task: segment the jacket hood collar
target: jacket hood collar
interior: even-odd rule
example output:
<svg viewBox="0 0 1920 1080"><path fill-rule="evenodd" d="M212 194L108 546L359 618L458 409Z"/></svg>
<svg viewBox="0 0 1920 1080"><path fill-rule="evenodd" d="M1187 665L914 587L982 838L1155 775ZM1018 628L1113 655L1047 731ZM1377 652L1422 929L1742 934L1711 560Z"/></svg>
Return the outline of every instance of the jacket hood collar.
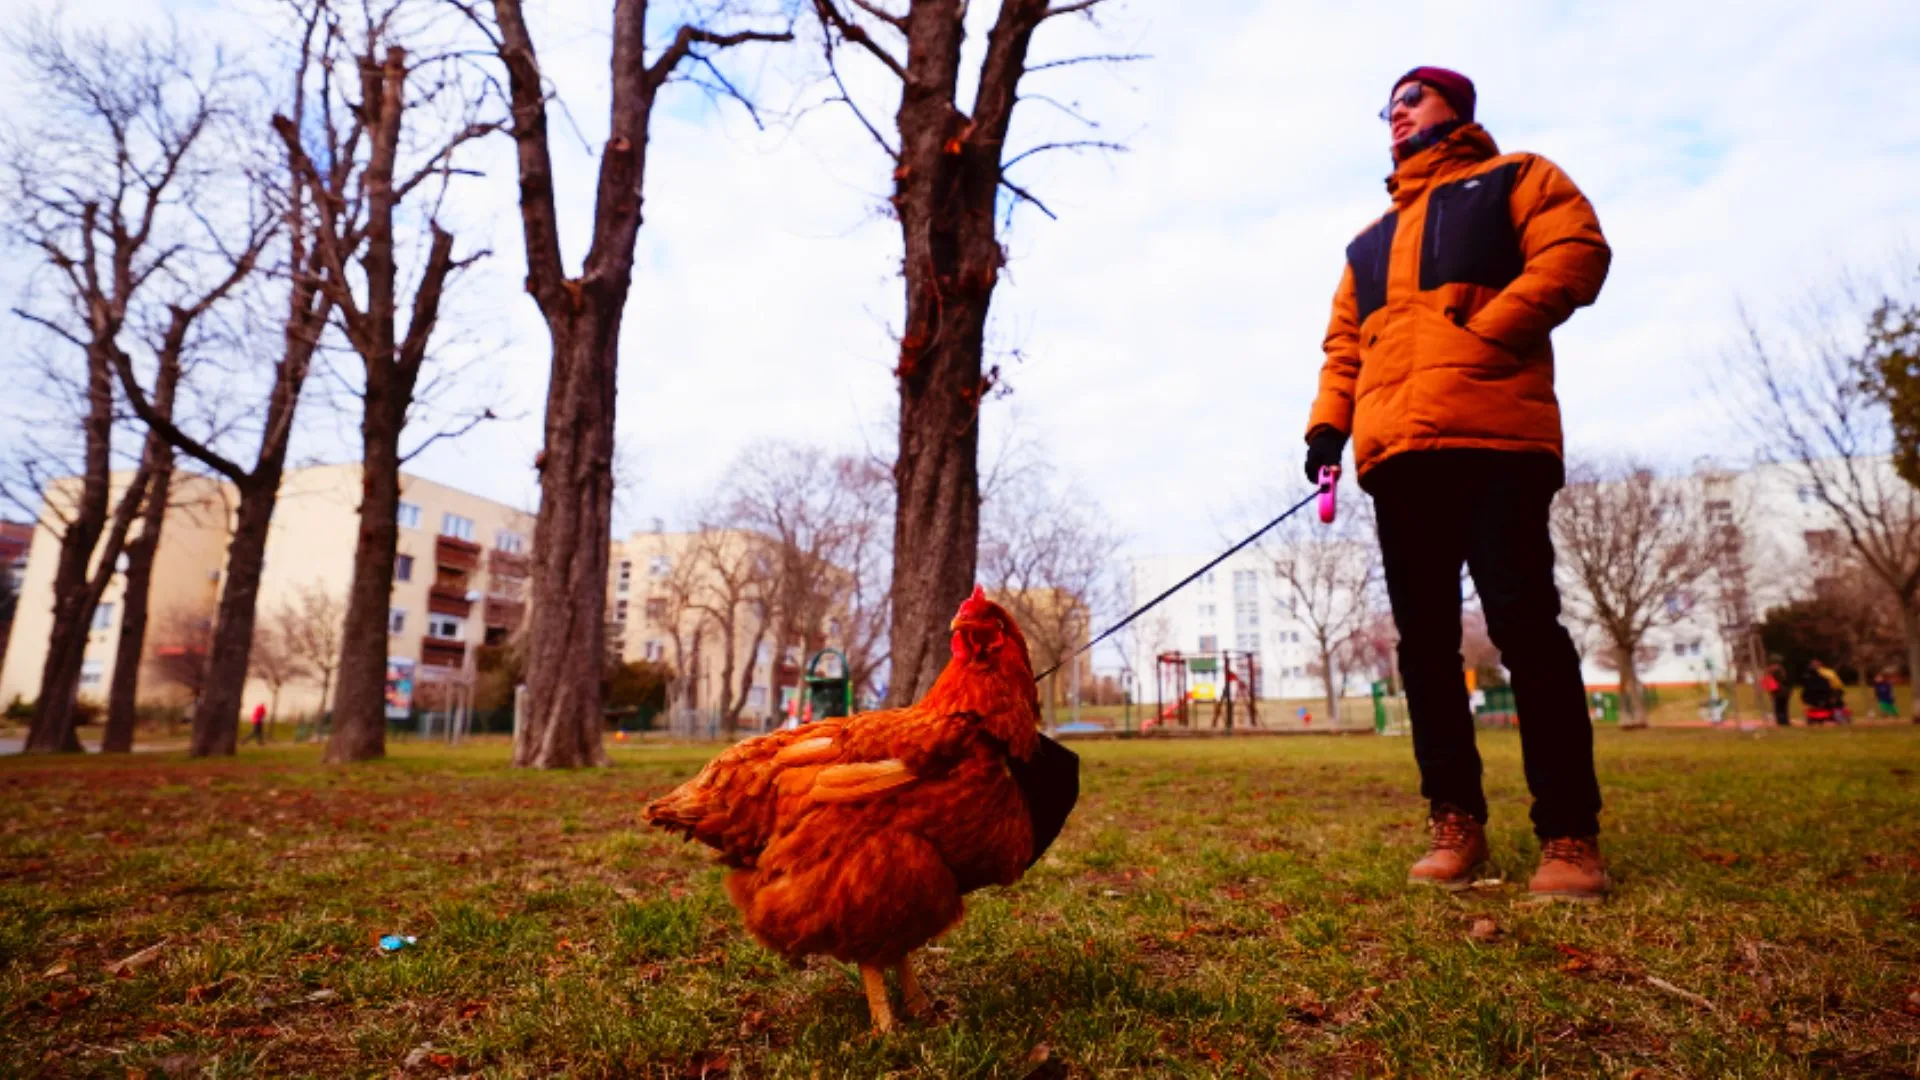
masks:
<svg viewBox="0 0 1920 1080"><path fill-rule="evenodd" d="M1468 123L1460 127L1435 144L1398 161L1395 170L1386 180L1387 189L1397 207L1403 207L1416 199L1435 179L1497 156L1500 152L1491 135L1479 123Z"/></svg>

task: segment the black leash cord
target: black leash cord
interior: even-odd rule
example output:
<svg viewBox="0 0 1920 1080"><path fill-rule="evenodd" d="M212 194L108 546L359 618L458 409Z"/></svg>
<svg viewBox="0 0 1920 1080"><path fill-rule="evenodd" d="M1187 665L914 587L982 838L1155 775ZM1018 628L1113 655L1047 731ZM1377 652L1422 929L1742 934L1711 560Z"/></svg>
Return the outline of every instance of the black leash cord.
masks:
<svg viewBox="0 0 1920 1080"><path fill-rule="evenodd" d="M1123 628L1213 568L1251 544L1260 537L1317 499L1321 492L1317 487L1314 492L1282 513L1218 556L1128 615L1124 619L1078 649L1072 654L1036 677L1036 683L1044 680L1078 657Z"/></svg>

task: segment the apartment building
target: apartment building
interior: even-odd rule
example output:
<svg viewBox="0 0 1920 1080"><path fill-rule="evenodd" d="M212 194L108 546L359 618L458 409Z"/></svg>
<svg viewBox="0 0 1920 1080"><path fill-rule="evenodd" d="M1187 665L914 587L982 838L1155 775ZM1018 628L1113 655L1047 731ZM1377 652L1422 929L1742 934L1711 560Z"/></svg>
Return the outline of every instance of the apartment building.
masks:
<svg viewBox="0 0 1920 1080"><path fill-rule="evenodd" d="M742 717L760 726L777 720L800 685L806 663L816 650L839 642L839 619L828 618L823 638L788 645L783 656L774 656L773 627L764 625L760 598L766 579L764 539L746 531L714 529L692 532L666 532L656 526L611 543L608 595L609 644L628 662L647 660L666 664L676 672L674 709L715 713L746 684ZM723 615L731 611L731 633Z"/></svg>
<svg viewBox="0 0 1920 1080"><path fill-rule="evenodd" d="M389 705L398 711L409 705L416 684L470 679L476 647L504 641L524 620L533 518L523 511L419 477L402 474L396 563L388 621ZM231 486L207 477L180 476L157 552L139 694L143 701L179 705L193 692L180 676L206 648L215 619L235 501ZM359 521L361 467L357 463L292 470L284 477L266 548L258 610L263 625L310 594L330 599L344 612ZM16 623L0 672L0 701L37 698L50 621L58 537L41 527L35 530ZM110 683L123 606L117 574L95 614L80 686L82 696L102 700ZM315 675L283 688L278 704L283 715L316 711L322 707L322 681ZM268 700L269 689L257 679L249 684L247 703Z"/></svg>

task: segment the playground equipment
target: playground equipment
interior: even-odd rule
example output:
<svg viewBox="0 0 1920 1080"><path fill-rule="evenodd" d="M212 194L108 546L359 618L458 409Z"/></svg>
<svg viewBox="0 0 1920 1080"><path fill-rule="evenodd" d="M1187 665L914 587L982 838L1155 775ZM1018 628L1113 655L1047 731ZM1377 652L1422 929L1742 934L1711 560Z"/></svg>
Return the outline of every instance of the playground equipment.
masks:
<svg viewBox="0 0 1920 1080"><path fill-rule="evenodd" d="M806 705L811 719L849 716L852 712L852 690L849 667L845 654L837 649L827 648L815 653L809 661L804 677ZM830 656L837 661L838 674L822 674L819 670L821 661Z"/></svg>
<svg viewBox="0 0 1920 1080"><path fill-rule="evenodd" d="M1171 724L1190 729L1195 725L1195 705L1210 701L1213 707L1206 726L1231 732L1234 728L1236 703L1243 703L1246 726L1258 727L1258 656L1250 651L1222 650L1212 653L1190 654L1175 651L1160 653L1156 658L1156 716L1142 725L1143 732Z"/></svg>

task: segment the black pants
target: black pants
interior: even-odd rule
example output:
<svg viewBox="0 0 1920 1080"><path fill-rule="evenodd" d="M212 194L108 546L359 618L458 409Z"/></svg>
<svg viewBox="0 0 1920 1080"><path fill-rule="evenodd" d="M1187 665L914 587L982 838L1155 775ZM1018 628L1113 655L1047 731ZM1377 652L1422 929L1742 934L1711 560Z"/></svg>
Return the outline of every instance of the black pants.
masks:
<svg viewBox="0 0 1920 1080"><path fill-rule="evenodd" d="M1487 811L1462 659L1462 565L1470 569L1494 644L1512 677L1535 832L1542 838L1596 835L1601 804L1593 757L1593 740L1578 652L1559 619L1560 605L1548 519L1551 500L1565 479L1559 460L1552 455L1450 450L1403 453L1372 469L1364 486L1372 493L1391 607L1400 636L1398 651L1423 794L1434 806L1451 805L1485 822Z"/></svg>
<svg viewBox="0 0 1920 1080"><path fill-rule="evenodd" d="M1790 694L1784 693L1775 693L1773 697L1774 712L1777 726L1790 726L1789 712Z"/></svg>

